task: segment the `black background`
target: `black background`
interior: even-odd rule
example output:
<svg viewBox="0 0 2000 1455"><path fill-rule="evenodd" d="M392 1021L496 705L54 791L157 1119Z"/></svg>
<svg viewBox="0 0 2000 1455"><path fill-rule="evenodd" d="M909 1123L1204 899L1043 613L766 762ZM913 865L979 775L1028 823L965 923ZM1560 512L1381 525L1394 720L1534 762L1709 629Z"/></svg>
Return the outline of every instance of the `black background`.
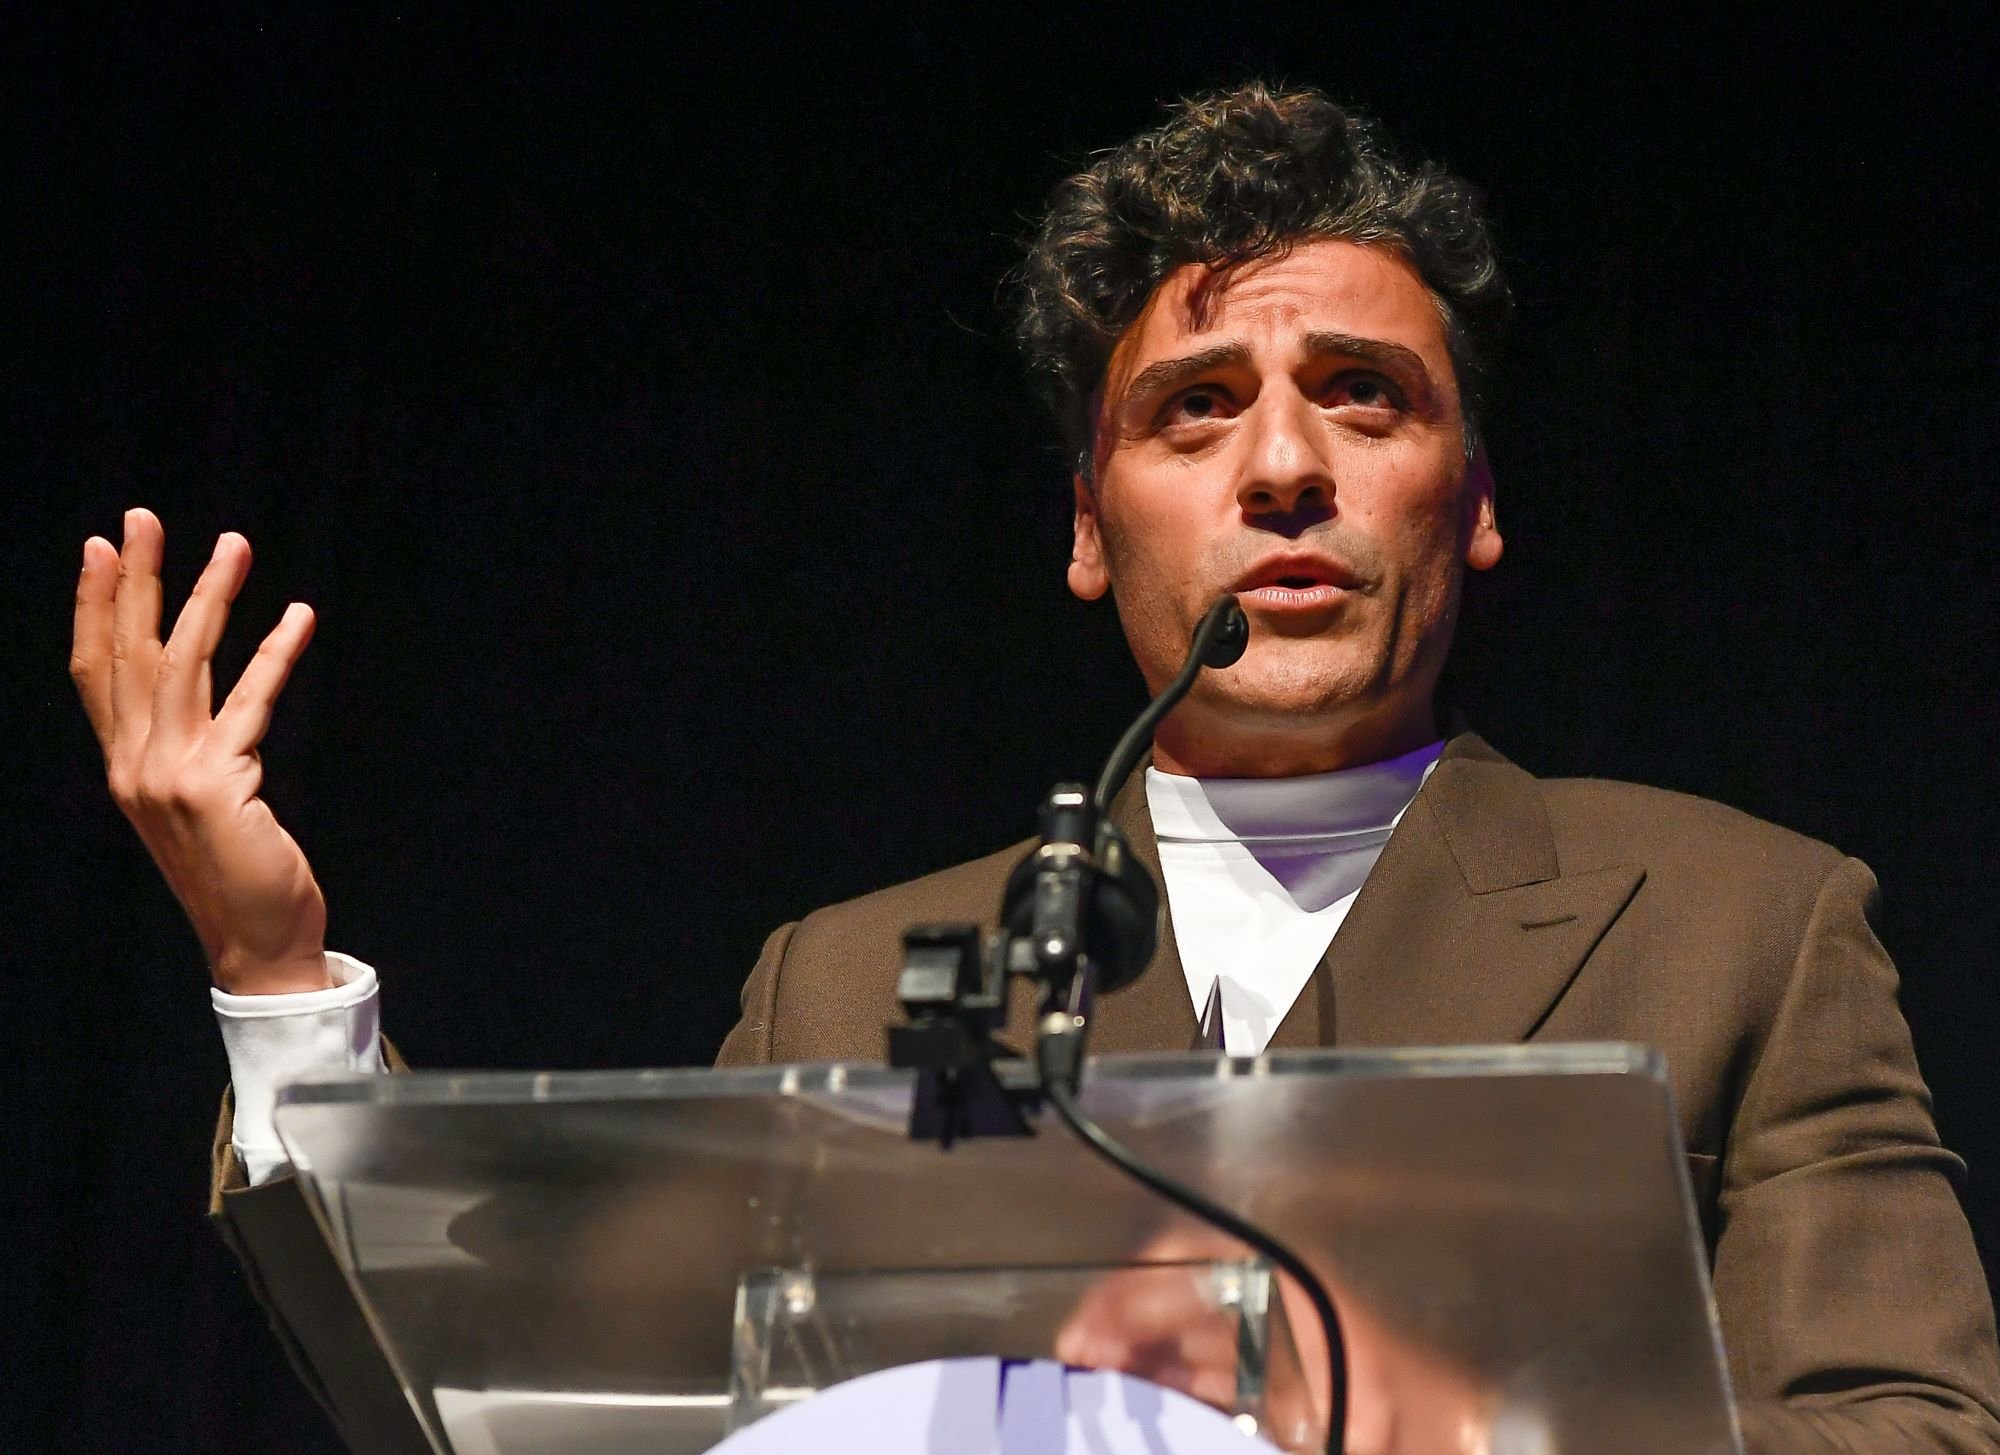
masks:
<svg viewBox="0 0 2000 1455"><path fill-rule="evenodd" d="M1476 594L1455 689L1478 727L1531 770L1630 777L1720 798L1863 855L1886 883L1889 937L1946 1138L1972 1159L1968 1203L1990 1259L2000 1248L2000 1122L1993 1113L2000 867L1993 776L1999 354L1993 77L1977 9L1693 21L1668 6L1624 18L1499 7L1331 6L1288 20L1225 6L988 16L685 6L648 16L520 3L438 10L305 5L9 23L14 195L5 462L5 964L9 1249L6 1450L332 1450L201 1215L207 1134L225 1071L193 938L110 800L63 668L78 546L137 502L162 514L177 597L221 528L244 530L259 554L228 649L231 672L290 598L313 602L322 624L268 743L269 795L326 885L335 943L382 968L390 1029L420 1063L514 1067L694 1063L713 1054L763 932L811 907L1010 842L1050 780L1091 772L1140 695L1109 610L1068 599L1063 470L1006 342L995 288L1046 189L1090 152L1151 123L1168 96L1260 72L1323 85L1486 187L1522 307L1489 426L1509 553Z"/></svg>

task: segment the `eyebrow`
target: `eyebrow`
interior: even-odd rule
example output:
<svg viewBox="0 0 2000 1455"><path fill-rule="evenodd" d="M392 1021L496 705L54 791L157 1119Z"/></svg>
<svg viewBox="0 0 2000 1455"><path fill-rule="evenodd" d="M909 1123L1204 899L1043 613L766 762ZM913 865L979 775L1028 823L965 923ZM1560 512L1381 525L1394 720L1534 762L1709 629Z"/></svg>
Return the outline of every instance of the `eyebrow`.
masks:
<svg viewBox="0 0 2000 1455"><path fill-rule="evenodd" d="M1308 358L1316 358L1334 355L1354 358L1401 376L1407 382L1421 388L1428 395L1436 390L1436 381L1420 355L1406 346L1386 340L1349 335L1335 331L1318 331L1307 334L1304 341Z"/></svg>
<svg viewBox="0 0 2000 1455"><path fill-rule="evenodd" d="M1333 331L1315 331L1304 335L1304 352L1309 359L1336 356L1354 358L1396 375L1428 396L1435 394L1436 381L1418 353L1401 344ZM1251 356L1248 347L1239 341L1215 345L1181 357L1159 361L1141 370L1124 393L1122 403L1127 406L1171 392L1212 370L1250 366Z"/></svg>
<svg viewBox="0 0 2000 1455"><path fill-rule="evenodd" d="M1189 381L1213 370L1235 367L1247 367L1251 361L1249 349L1239 341L1212 346L1182 357L1155 362L1140 371L1125 391L1121 402L1127 405L1173 391Z"/></svg>

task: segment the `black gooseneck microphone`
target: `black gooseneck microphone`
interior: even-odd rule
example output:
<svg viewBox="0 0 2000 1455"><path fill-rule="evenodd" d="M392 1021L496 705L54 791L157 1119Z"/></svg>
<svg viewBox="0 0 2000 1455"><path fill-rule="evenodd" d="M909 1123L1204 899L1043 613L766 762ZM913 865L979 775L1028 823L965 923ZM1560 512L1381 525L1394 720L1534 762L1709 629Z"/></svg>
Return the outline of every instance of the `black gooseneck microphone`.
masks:
<svg viewBox="0 0 2000 1455"><path fill-rule="evenodd" d="M975 926L918 926L905 934L906 962L897 993L913 1024L890 1029L890 1063L920 1071L910 1130L948 1145L962 1136L1030 1133L1022 1102L1045 1101L1084 1144L1118 1170L1259 1254L1299 1284L1313 1306L1326 1341L1330 1399L1325 1451L1344 1452L1348 1399L1345 1345L1338 1313L1317 1274L1283 1243L1220 1204L1150 1166L1095 1123L1077 1098L1093 996L1128 985L1144 971L1156 948L1161 917L1158 887L1108 816L1110 802L1167 714L1185 698L1203 667L1226 668L1241 659L1249 643L1249 623L1234 596L1224 596L1203 616L1179 673L1136 719L1114 747L1091 794L1077 784L1058 784L1041 806L1041 841L1013 870L1003 892L1000 933L987 944ZM993 1073L992 1059L1005 1051L992 1037L1004 1018L1006 979L1032 977L1042 987L1031 1093L1008 1092Z"/></svg>
<svg viewBox="0 0 2000 1455"><path fill-rule="evenodd" d="M1249 643L1249 623L1234 595L1226 595L1212 606L1195 629L1187 657L1177 675L1131 725L1113 749L1096 784L1093 803L1100 816L1108 812L1111 799L1151 739L1158 725L1187 694L1202 668L1227 669L1241 659Z"/></svg>
<svg viewBox="0 0 2000 1455"><path fill-rule="evenodd" d="M1034 947L1038 975L1058 999L1067 997L1087 959L1088 983L1072 1013L1087 1018L1090 993L1115 991L1136 980L1153 958L1159 935L1160 909L1157 887L1108 816L1111 800L1151 741L1158 724L1185 698L1203 667L1225 669L1241 659L1249 643L1249 623L1234 596L1225 595L1208 610L1195 630L1183 666L1118 740L1087 800L1080 785L1058 784L1041 807L1041 845L1015 867L1003 892L1001 922Z"/></svg>
<svg viewBox="0 0 2000 1455"><path fill-rule="evenodd" d="M1076 1098L1093 967L1097 989L1112 990L1137 978L1151 959L1157 940L1159 901L1150 873L1131 855L1122 835L1107 817L1111 799L1128 776L1162 720L1185 698L1203 667L1225 669L1241 659L1249 643L1249 622L1234 596L1224 596L1203 616L1179 673L1129 727L1109 756L1087 807L1094 834L1097 879L1089 896L1088 928L1110 941L1111 954L1093 954L1076 979L1086 982L1081 995L1072 990L1067 1005L1046 1008L1034 1055L1042 1094L1068 1128L1090 1149L1128 1176L1265 1257L1299 1284L1314 1308L1327 1346L1330 1403L1325 1451L1342 1455L1348 1403L1344 1338L1338 1312L1319 1277L1282 1242L1220 1204L1145 1163L1092 1119ZM1048 846L1049 815L1045 809L1045 844L1021 868L1036 863ZM1080 804L1067 804L1065 816L1079 817ZM1009 881L1009 906L1013 907L1016 883ZM1067 790L1059 787L1050 798L1051 806Z"/></svg>

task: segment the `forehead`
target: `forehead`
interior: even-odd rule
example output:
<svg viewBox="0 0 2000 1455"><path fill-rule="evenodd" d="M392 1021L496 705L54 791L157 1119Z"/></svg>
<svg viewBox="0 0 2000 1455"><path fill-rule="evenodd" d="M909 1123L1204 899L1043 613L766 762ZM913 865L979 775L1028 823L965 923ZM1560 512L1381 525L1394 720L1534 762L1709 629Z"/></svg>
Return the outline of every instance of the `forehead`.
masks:
<svg viewBox="0 0 2000 1455"><path fill-rule="evenodd" d="M1307 333L1330 332L1400 344L1416 353L1440 383L1452 381L1444 324L1434 300L1413 267L1394 251L1343 240L1324 239L1301 243L1282 255L1254 260L1217 279L1205 265L1187 264L1167 276L1115 347L1106 379L1106 395L1115 398L1134 373L1150 364L1227 341L1243 343L1262 364L1285 365Z"/></svg>

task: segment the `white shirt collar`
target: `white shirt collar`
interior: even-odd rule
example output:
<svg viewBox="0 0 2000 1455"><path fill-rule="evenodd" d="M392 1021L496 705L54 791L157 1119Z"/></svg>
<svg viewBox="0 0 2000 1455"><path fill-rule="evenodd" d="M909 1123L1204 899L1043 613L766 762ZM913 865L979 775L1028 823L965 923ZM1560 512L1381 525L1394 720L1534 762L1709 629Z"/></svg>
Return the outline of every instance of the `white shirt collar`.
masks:
<svg viewBox="0 0 2000 1455"><path fill-rule="evenodd" d="M1358 767L1298 777L1262 779L1197 778L1147 769L1146 790L1158 840L1191 843L1295 841L1378 834L1394 826L1441 755L1444 745L1440 740L1394 759Z"/></svg>
<svg viewBox="0 0 2000 1455"><path fill-rule="evenodd" d="M1159 843L1160 862L1185 978L1197 1019L1233 1054L1261 1052L1320 962L1395 827L1441 756L1441 741L1394 760L1341 771L1283 779L1197 779L1148 769L1145 785Z"/></svg>

